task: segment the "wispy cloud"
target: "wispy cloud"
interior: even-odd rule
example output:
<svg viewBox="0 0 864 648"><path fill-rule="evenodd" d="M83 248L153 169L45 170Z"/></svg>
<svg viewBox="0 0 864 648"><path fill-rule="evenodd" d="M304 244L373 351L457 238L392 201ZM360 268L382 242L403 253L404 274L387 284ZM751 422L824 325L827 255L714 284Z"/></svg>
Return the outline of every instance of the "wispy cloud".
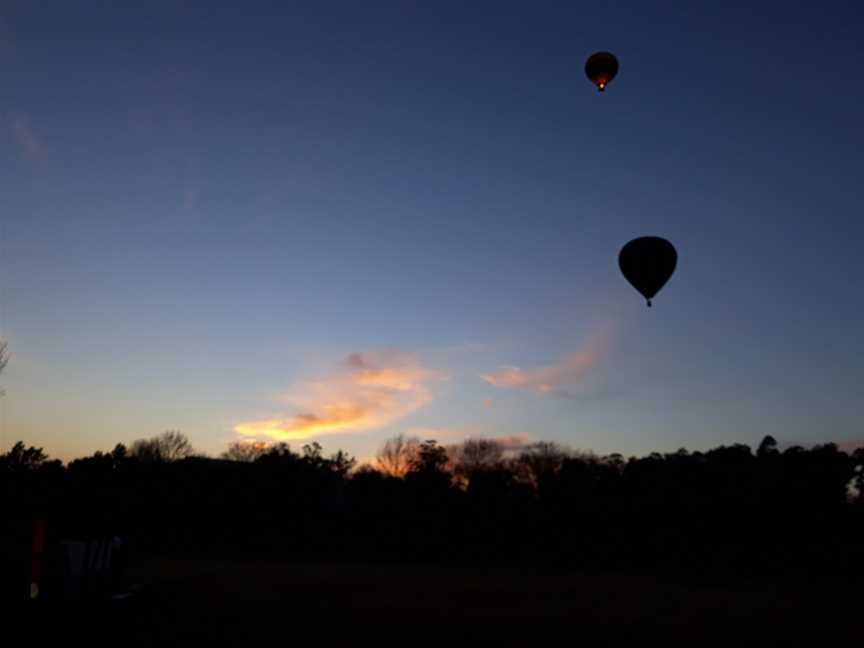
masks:
<svg viewBox="0 0 864 648"><path fill-rule="evenodd" d="M422 407L432 400L431 383L442 378L442 374L424 367L416 355L396 350L381 351L350 354L341 368L324 380L297 385L285 396L298 412L292 415L240 423L233 428L238 434L249 437L265 437L279 441L300 440L327 434L356 432L381 428Z"/></svg>
<svg viewBox="0 0 864 648"><path fill-rule="evenodd" d="M496 387L527 390L549 395L570 396L567 390L583 382L604 356L608 348L608 335L596 335L589 339L584 349L565 355L556 363L548 366L532 368L505 367L497 371L480 375L486 382Z"/></svg>
<svg viewBox="0 0 864 648"><path fill-rule="evenodd" d="M33 159L37 159L42 155L44 148L43 141L41 137L31 126L27 117L23 116L13 116L8 118L8 126L13 141L27 158Z"/></svg>

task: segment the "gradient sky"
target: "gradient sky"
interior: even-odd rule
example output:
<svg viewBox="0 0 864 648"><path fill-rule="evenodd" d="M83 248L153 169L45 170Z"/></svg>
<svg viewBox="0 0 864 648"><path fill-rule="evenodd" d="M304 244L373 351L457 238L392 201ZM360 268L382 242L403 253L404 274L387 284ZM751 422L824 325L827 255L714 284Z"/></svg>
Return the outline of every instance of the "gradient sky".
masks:
<svg viewBox="0 0 864 648"><path fill-rule="evenodd" d="M742 442L754 445L767 433L789 443L864 439L864 293L860 281L864 174L864 9L860 3L553 2L5 2L0 5L0 325L12 358L2 377L3 449L20 438L64 459L178 428L201 450L214 454L244 434L321 442L327 452L341 447L365 459L389 436L402 431L449 443L470 435L556 440L582 449L633 454ZM617 252L630 238L663 235L679 249L679 269L649 309L618 272ZM583 76L584 60L593 50L614 50L622 64L619 76L601 96Z"/></svg>

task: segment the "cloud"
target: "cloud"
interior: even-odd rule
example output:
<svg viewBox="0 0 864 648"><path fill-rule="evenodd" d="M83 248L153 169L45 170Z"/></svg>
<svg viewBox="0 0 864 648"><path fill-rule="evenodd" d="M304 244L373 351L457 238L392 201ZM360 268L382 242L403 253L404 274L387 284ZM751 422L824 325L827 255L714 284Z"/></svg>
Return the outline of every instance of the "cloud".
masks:
<svg viewBox="0 0 864 648"><path fill-rule="evenodd" d="M608 348L608 338L604 335L598 335L590 339L585 349L565 355L555 364L543 367L524 369L517 367L505 367L495 372L480 375L488 383L499 388L523 389L540 393L562 396L571 396L567 389L583 382L604 356Z"/></svg>
<svg viewBox="0 0 864 648"><path fill-rule="evenodd" d="M250 437L266 437L279 441L300 440L326 434L355 432L381 428L426 405L434 397L428 385L444 377L440 373L423 367L416 355L395 350L350 354L342 367L325 380L302 384L289 391L286 398L299 412L288 416L240 423L233 428L240 435Z"/></svg>
<svg viewBox="0 0 864 648"><path fill-rule="evenodd" d="M36 159L40 157L44 149L42 138L31 127L27 118L22 116L18 116L9 118L8 123L12 139L21 150L25 156L31 159Z"/></svg>

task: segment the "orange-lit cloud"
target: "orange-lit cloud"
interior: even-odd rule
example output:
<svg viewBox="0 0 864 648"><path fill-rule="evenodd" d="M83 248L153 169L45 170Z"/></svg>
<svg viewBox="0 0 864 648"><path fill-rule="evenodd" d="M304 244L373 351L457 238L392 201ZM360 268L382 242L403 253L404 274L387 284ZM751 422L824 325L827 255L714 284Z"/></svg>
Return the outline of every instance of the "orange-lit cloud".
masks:
<svg viewBox="0 0 864 648"><path fill-rule="evenodd" d="M555 364L544 367L525 369L517 367L506 367L494 372L480 375L484 380L495 387L523 389L548 394L567 395L566 389L583 382L591 370L595 368L605 354L608 347L608 338L603 334L590 339L585 349L564 356Z"/></svg>
<svg viewBox="0 0 864 648"><path fill-rule="evenodd" d="M326 434L354 432L382 428L427 404L433 397L429 384L441 378L441 374L423 367L415 355L393 350L376 352L356 353L349 355L343 367L325 380L299 385L286 394L286 399L300 412L289 416L240 423L233 428L238 434L249 437L265 437L280 441L300 440Z"/></svg>

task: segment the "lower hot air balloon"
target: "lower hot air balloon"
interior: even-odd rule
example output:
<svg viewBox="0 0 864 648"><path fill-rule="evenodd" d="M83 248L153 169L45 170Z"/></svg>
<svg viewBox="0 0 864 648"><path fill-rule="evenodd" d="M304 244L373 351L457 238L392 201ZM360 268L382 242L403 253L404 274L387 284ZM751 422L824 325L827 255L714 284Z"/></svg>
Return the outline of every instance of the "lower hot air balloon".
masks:
<svg viewBox="0 0 864 648"><path fill-rule="evenodd" d="M588 77L598 88L600 92L603 92L607 86L617 74L619 68L619 64L615 55L609 52L598 52L591 55L588 59L585 66L585 72Z"/></svg>
<svg viewBox="0 0 864 648"><path fill-rule="evenodd" d="M652 305L651 301L673 274L677 263L677 253L673 245L666 239L654 236L647 236L634 239L629 242L620 250L618 262L621 272L631 285L646 298L648 307Z"/></svg>

